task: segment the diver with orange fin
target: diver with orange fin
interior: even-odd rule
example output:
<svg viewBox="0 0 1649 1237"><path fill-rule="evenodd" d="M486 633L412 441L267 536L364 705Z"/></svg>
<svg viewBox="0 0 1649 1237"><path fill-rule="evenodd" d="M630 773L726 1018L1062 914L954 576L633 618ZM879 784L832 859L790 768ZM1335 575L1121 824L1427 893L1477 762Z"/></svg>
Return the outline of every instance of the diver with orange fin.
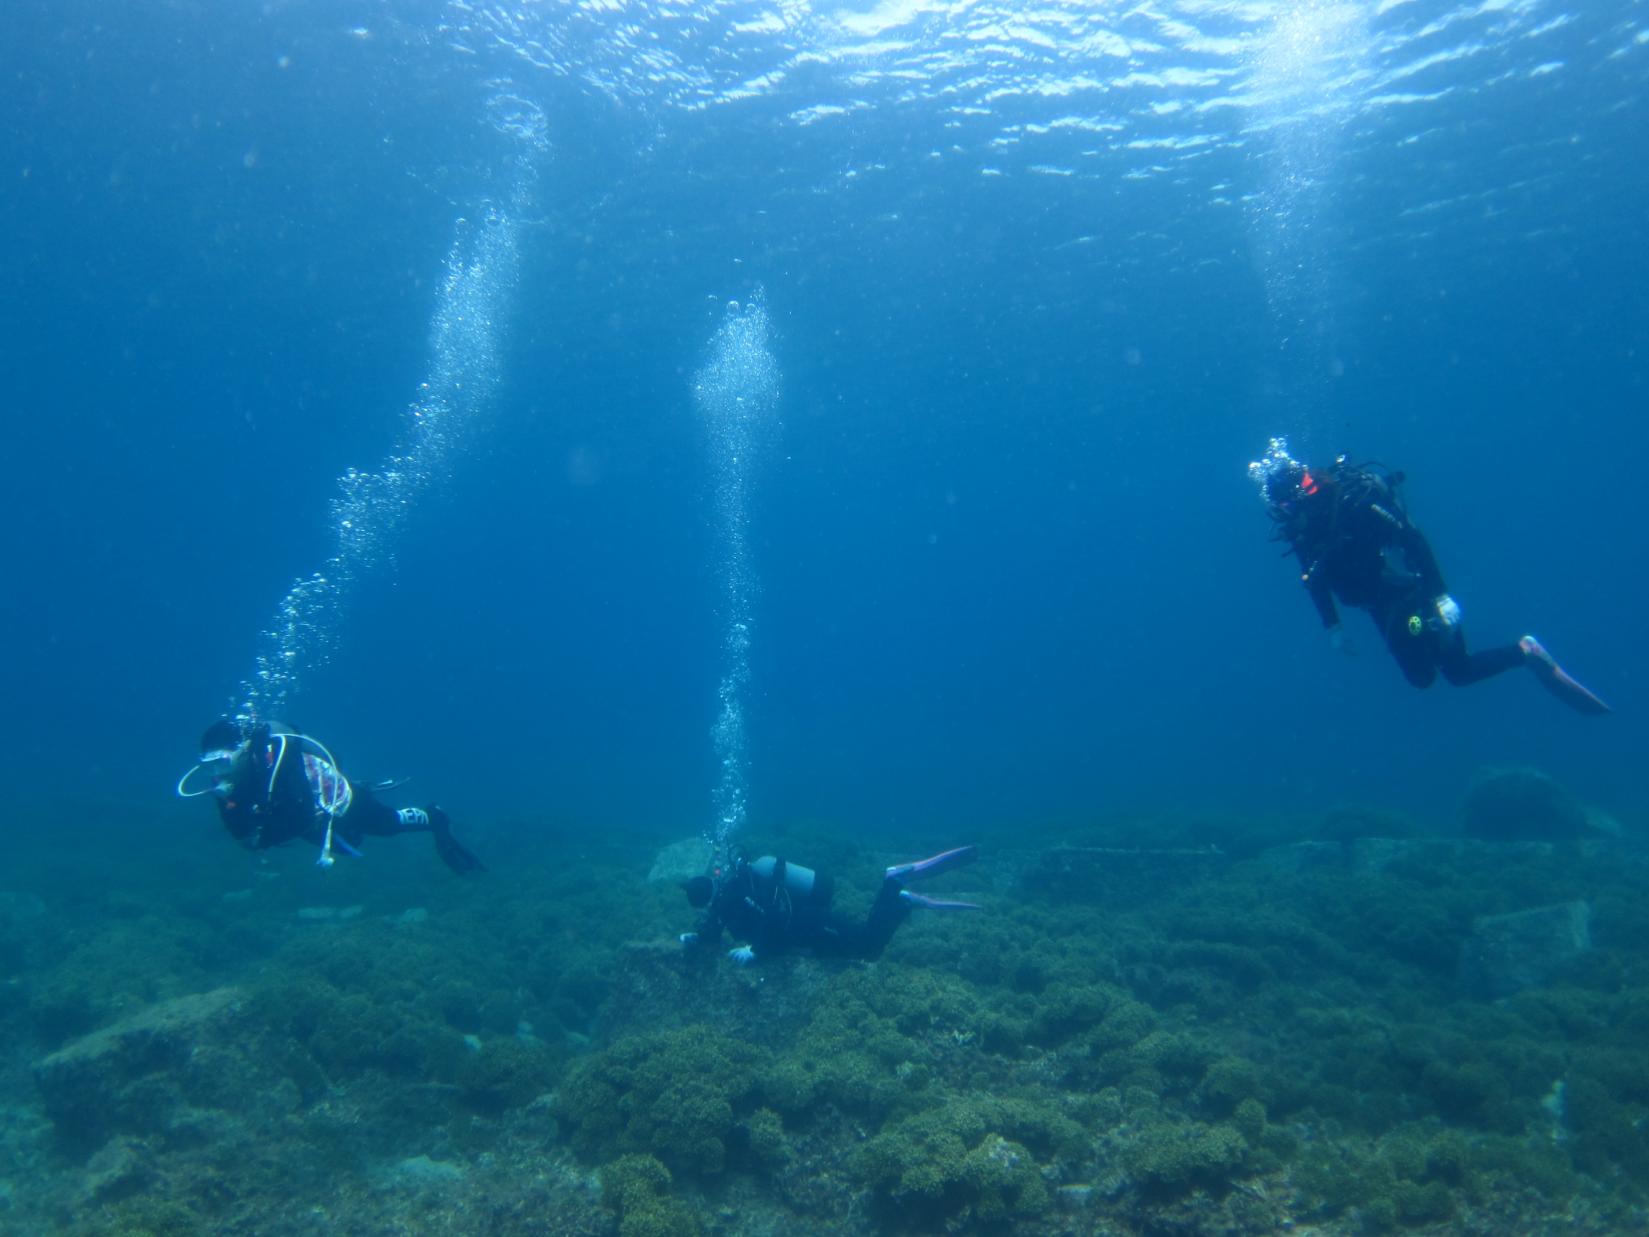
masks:
<svg viewBox="0 0 1649 1237"><path fill-rule="evenodd" d="M1354 465L1341 455L1325 469L1314 469L1290 456L1285 438L1272 438L1265 456L1248 467L1275 526L1273 539L1284 542L1301 564L1301 579L1335 648L1349 652L1336 604L1367 610L1409 683L1428 688L1439 675L1455 686L1469 685L1519 667L1528 668L1549 692L1578 713L1600 715L1610 712L1609 706L1565 671L1531 634L1512 644L1468 653L1458 603L1450 596L1430 544L1406 513L1397 491L1404 475L1375 465Z"/></svg>

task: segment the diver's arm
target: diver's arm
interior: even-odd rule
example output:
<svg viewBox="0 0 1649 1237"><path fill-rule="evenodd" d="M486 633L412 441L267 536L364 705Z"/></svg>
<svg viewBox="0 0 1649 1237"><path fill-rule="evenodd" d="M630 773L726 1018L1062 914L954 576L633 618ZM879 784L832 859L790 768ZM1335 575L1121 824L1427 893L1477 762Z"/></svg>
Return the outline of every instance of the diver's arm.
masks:
<svg viewBox="0 0 1649 1237"><path fill-rule="evenodd" d="M228 792L217 799L217 806L221 822L234 840L250 846L258 824L251 811L250 806L237 797L236 789L232 785Z"/></svg>
<svg viewBox="0 0 1649 1237"><path fill-rule="evenodd" d="M750 943L757 958L768 958L784 952L787 946L788 915L768 914L762 917L759 927Z"/></svg>
<svg viewBox="0 0 1649 1237"><path fill-rule="evenodd" d="M735 879L717 889L690 932L685 933L679 938L683 944L691 947L712 946L721 941L724 932L731 933L736 940L743 934L740 921L743 908L743 895L738 892L739 882Z"/></svg>
<svg viewBox="0 0 1649 1237"><path fill-rule="evenodd" d="M1308 562L1301 551L1299 555L1302 570L1301 579L1321 619L1323 627L1329 631L1340 626L1340 618L1328 579L1320 561Z"/></svg>
<svg viewBox="0 0 1649 1237"><path fill-rule="evenodd" d="M734 960L746 964L760 957L768 957L782 951L784 946L784 917L766 912L753 897L735 888L728 890L728 904L720 910L720 926L724 926L732 939L746 942Z"/></svg>
<svg viewBox="0 0 1649 1237"><path fill-rule="evenodd" d="M269 793L267 753L269 740L267 728L255 729L247 744L234 758L227 788L217 796L217 805L222 823L234 839L248 847L260 846L260 835L269 805Z"/></svg>

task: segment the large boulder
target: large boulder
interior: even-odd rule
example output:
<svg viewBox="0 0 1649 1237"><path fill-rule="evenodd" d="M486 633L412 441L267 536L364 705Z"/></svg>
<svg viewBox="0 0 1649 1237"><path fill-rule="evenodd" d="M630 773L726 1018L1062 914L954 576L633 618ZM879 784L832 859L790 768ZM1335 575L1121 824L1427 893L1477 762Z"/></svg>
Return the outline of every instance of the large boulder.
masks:
<svg viewBox="0 0 1649 1237"><path fill-rule="evenodd" d="M1469 992L1492 999L1508 996L1527 988L1549 984L1591 948L1589 905L1581 900L1512 913L1483 917L1474 921L1472 932L1463 944L1460 961L1460 979Z"/></svg>
<svg viewBox="0 0 1649 1237"><path fill-rule="evenodd" d="M34 1072L49 1115L64 1142L88 1149L119 1135L144 1136L163 1134L175 1141L209 1136L213 1113L275 1116L295 1110L301 1099L289 1079L263 1077L255 1025L250 1024L241 990L227 987L157 1003L77 1040L37 1062Z"/></svg>
<svg viewBox="0 0 1649 1237"><path fill-rule="evenodd" d="M1471 781L1462 809L1462 830L1466 837L1490 841L1562 841L1598 837L1600 830L1592 815L1581 801L1548 774L1532 768L1497 768L1483 770Z"/></svg>
<svg viewBox="0 0 1649 1237"><path fill-rule="evenodd" d="M671 844L658 853L647 877L649 883L680 883L708 872L714 855L714 848L710 842L700 837L691 837Z"/></svg>

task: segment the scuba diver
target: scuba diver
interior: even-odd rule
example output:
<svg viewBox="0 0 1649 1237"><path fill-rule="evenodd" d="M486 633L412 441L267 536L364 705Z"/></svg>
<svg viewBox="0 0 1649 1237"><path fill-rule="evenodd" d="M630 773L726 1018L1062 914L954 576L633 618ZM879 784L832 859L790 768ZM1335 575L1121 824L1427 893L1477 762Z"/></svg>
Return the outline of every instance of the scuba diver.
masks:
<svg viewBox="0 0 1649 1237"><path fill-rule="evenodd" d="M715 945L724 929L746 943L731 950L728 956L740 965L774 956L793 946L811 947L816 956L865 960L876 959L914 906L947 911L980 909L975 903L936 899L904 888L907 881L935 875L972 863L978 856L978 846L964 846L918 862L887 867L879 893L862 924L829 911L836 886L833 877L770 855L748 862L740 857L729 871L694 877L683 884L689 904L705 912L693 931L681 934L678 940L689 948Z"/></svg>
<svg viewBox="0 0 1649 1237"><path fill-rule="evenodd" d="M1335 648L1348 652L1335 603L1367 610L1408 681L1420 689L1431 685L1439 673L1451 684L1464 687L1520 666L1530 669L1546 689L1576 711L1594 716L1610 712L1608 705L1564 671L1533 635L1524 635L1517 643L1468 653L1458 604L1449 594L1431 547L1406 513L1397 492L1404 474L1369 465L1352 465L1341 455L1325 470L1315 470L1290 456L1284 438L1271 438L1266 456L1248 466L1275 525L1272 539L1285 542L1301 564L1301 579Z"/></svg>
<svg viewBox="0 0 1649 1237"><path fill-rule="evenodd" d="M335 847L357 857L364 837L430 832L440 859L455 873L466 874L484 870L481 861L453 838L448 814L439 807L391 809L373 797L373 791L390 789L400 783L351 784L323 744L277 723L258 722L244 726L226 717L212 724L202 737L200 761L179 779L176 792L184 798L212 794L226 829L247 849L262 850L302 838L320 847L319 866L332 866Z"/></svg>

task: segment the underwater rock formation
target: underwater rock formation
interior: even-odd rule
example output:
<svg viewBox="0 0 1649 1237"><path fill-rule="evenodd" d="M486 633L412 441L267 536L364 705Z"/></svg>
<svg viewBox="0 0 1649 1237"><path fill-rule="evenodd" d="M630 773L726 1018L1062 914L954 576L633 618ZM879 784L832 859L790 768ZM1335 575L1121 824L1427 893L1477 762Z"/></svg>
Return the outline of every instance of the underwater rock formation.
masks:
<svg viewBox="0 0 1649 1237"><path fill-rule="evenodd" d="M708 872L715 850L709 841L701 837L692 837L673 843L659 851L647 876L648 883L680 883Z"/></svg>
<svg viewBox="0 0 1649 1237"><path fill-rule="evenodd" d="M1581 900L1513 913L1483 917L1474 921L1472 934L1462 945L1460 965L1461 982L1470 991L1491 998L1509 996L1524 989L1549 983L1579 956L1591 949L1590 908Z"/></svg>
<svg viewBox="0 0 1649 1237"><path fill-rule="evenodd" d="M298 919L312 893L269 889L244 902L128 897L142 918L111 916L102 935L59 944L79 927L54 901L18 938L18 995L0 1013L16 1050L0 1085L0 1232L91 1233L489 1232L501 1237L748 1237L785 1231L844 1237L937 1232L1087 1237L1102 1233L1644 1232L1649 1083L1641 1041L1649 1004L1640 961L1649 938L1649 858L1627 840L1494 842L1421 834L1275 847L1304 835L1292 816L1249 832L1271 845L1209 851L1210 821L1079 831L1055 854L1003 845L971 873L990 912L968 916L915 915L874 964L785 955L746 968L676 941L688 919L680 889L643 880L663 839L594 851L586 838L554 848L516 884L430 889L418 873L350 919ZM898 857L855 842L799 832L760 842L870 880ZM87 1020L64 1032L37 1012L81 993ZM851 916L873 897L869 880L838 895ZM1596 947L1578 953L1588 915L1596 921Z"/></svg>
<svg viewBox="0 0 1649 1237"><path fill-rule="evenodd" d="M1116 906L1147 900L1165 890L1178 890L1217 878L1231 865L1230 856L1213 845L1176 847L1065 846L1051 846L1039 852L1036 863L1026 869L1022 878L1050 900ZM993 853L992 866L1006 868L1002 859Z"/></svg>
<svg viewBox="0 0 1649 1237"><path fill-rule="evenodd" d="M1298 874L1320 869L1340 869L1346 865L1345 848L1338 842L1307 840L1267 848L1256 856L1254 862L1271 871L1280 874Z"/></svg>
<svg viewBox="0 0 1649 1237"><path fill-rule="evenodd" d="M1461 812L1462 830L1467 837L1491 841L1558 841L1594 837L1599 835L1585 806L1569 791L1546 773L1531 768L1501 768L1482 770L1469 787Z"/></svg>
<svg viewBox="0 0 1649 1237"><path fill-rule="evenodd" d="M209 1137L209 1131L194 1128L209 1120L209 1110L231 1110L244 1117L251 1108L283 1114L298 1106L298 1090L289 1082L264 1086L242 1043L247 1019L242 991L226 987L154 1004L114 1024L88 1034L36 1063L35 1078L59 1137L70 1146L94 1148L119 1135L144 1136L162 1134L172 1138Z"/></svg>

